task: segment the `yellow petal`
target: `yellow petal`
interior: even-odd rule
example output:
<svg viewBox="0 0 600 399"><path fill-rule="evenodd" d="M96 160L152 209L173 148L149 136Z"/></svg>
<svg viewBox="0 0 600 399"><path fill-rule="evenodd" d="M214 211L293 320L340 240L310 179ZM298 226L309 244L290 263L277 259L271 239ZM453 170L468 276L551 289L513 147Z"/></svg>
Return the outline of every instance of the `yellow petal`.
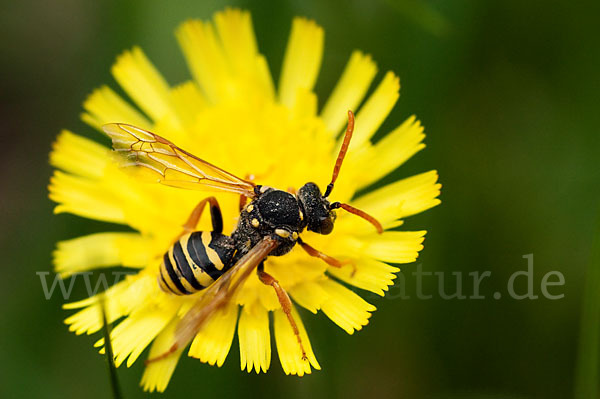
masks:
<svg viewBox="0 0 600 399"><path fill-rule="evenodd" d="M172 376L184 348L180 348L162 360L150 363L145 368L140 385L143 387L144 391L152 392L156 391L163 392L166 388ZM180 319L175 318L156 338L153 343L149 352L149 359L158 356L168 351L172 346L175 341L174 334Z"/></svg>
<svg viewBox="0 0 600 399"><path fill-rule="evenodd" d="M275 96L275 88L271 72L270 72L267 60L263 55L258 55L256 60L257 76L260 86L263 90L263 94L269 99L273 99Z"/></svg>
<svg viewBox="0 0 600 399"><path fill-rule="evenodd" d="M87 179L55 171L50 181L49 194L50 199L58 203L54 210L55 213L61 213L66 212L75 214L84 217L104 221L125 224L125 214L120 202L111 192L107 192L104 186L94 181Z"/></svg>
<svg viewBox="0 0 600 399"><path fill-rule="evenodd" d="M363 326L367 324L372 312L376 310L374 306L370 304L353 292L340 284L329 279L325 279L320 282L321 287L326 290L329 296L327 300L323 303L322 310L331 320L343 329L349 334L353 334L355 330L360 330Z"/></svg>
<svg viewBox="0 0 600 399"><path fill-rule="evenodd" d="M80 301L62 305L64 309L70 309L85 308L80 311L70 316L65 320L65 324L69 325L69 330L74 332L79 335L84 333L91 334L99 330L102 326L101 310L99 300L104 299L104 303L107 321L111 323L123 316L130 313L134 309L141 305L150 297L157 294L158 288L156 280L156 273L141 272L136 275L127 276L125 279L113 285L106 291ZM164 294L160 294L162 298Z"/></svg>
<svg viewBox="0 0 600 399"><path fill-rule="evenodd" d="M231 347L238 316L238 306L234 303L223 308L213 315L206 323L194 339L189 350L189 356L200 359L203 362L221 367L225 360Z"/></svg>
<svg viewBox="0 0 600 399"><path fill-rule="evenodd" d="M102 317L101 308L98 304L94 306L89 306L84 309L65 319L65 323L69 325L69 331L71 331L78 335L80 335L84 333L91 334L98 331L102 328ZM114 321L119 316L117 312L112 311L109 318L107 310L107 321L110 323Z"/></svg>
<svg viewBox="0 0 600 399"><path fill-rule="evenodd" d="M352 149L357 149L371 138L386 118L399 98L400 83L398 78L393 72L387 72L383 79L374 92L360 109L356 116L354 133L352 138L349 153L352 153Z"/></svg>
<svg viewBox="0 0 600 399"><path fill-rule="evenodd" d="M195 82L188 81L172 89L172 100L174 107L177 111L183 124L188 126L188 128L193 128L197 121L199 114L207 105L207 101L202 94ZM169 137L170 140L176 142L180 142L174 137Z"/></svg>
<svg viewBox="0 0 600 399"><path fill-rule="evenodd" d="M290 294L296 303L315 314L316 314L328 297L327 291L320 286L319 282L308 280L307 281L294 285L290 290Z"/></svg>
<svg viewBox="0 0 600 399"><path fill-rule="evenodd" d="M127 93L146 114L156 121L169 116L174 117L175 115L172 110L170 91L168 84L139 47L135 47L130 51L126 51L118 57L116 62L112 68L112 72L116 80ZM123 122L121 121L111 121L114 122Z"/></svg>
<svg viewBox="0 0 600 399"><path fill-rule="evenodd" d="M313 21L302 18L294 18L291 32L284 58L281 75L279 83L279 97L281 102L290 108L294 108L297 97L297 91L300 89L311 91L316 81L322 60L324 41L324 30Z"/></svg>
<svg viewBox="0 0 600 399"><path fill-rule="evenodd" d="M347 283L359 288L367 290L383 296L388 287L392 285L397 273L399 269L382 262L376 260L369 257L364 257L354 260L356 267L355 273L351 265L347 265L341 268L329 267L328 272L332 275Z"/></svg>
<svg viewBox="0 0 600 399"><path fill-rule="evenodd" d="M422 242L424 241L425 231L387 231L380 235L374 234L369 237L363 237L362 251L364 255L373 257L384 262L397 263L408 263L413 262L417 259L419 251L423 248Z"/></svg>
<svg viewBox="0 0 600 399"><path fill-rule="evenodd" d="M365 186L378 180L399 167L416 153L425 147L423 140L425 136L422 125L413 115L403 123L387 135L375 145L372 151L368 151L369 157L358 161L365 165L369 165L369 168L362 168L362 176L360 176L361 186Z"/></svg>
<svg viewBox="0 0 600 399"><path fill-rule="evenodd" d="M88 112L82 113L82 120L99 131L104 124L118 122L127 123L147 129L151 127L150 122L137 110L124 100L108 86L102 86L91 93L83 104L84 109Z"/></svg>
<svg viewBox="0 0 600 399"><path fill-rule="evenodd" d="M168 301L158 304L153 301L148 301L145 307L131 314L111 331L111 338L115 360L115 364L118 368L127 358L127 367L131 366L143 351L152 341L167 325L173 318L179 309L178 302L172 301Z"/></svg>
<svg viewBox="0 0 600 399"><path fill-rule="evenodd" d="M88 235L66 241L59 242L53 254L55 271L60 274L61 278L65 278L75 273L90 270L95 268L117 266L133 267L140 268L147 265L153 250L153 241L136 233L111 233L107 232Z"/></svg>
<svg viewBox="0 0 600 399"><path fill-rule="evenodd" d="M176 31L176 36L192 75L202 89L209 101L213 102L217 102L219 98L224 96L225 87L228 77L228 64L225 55L221 46L217 39L214 29L210 23L197 20L191 20L182 24Z"/></svg>
<svg viewBox="0 0 600 399"><path fill-rule="evenodd" d="M316 94L308 90L303 88L299 88L296 93L296 98L294 107L291 114L293 118L300 120L310 118L315 116L317 111L317 106L318 100Z"/></svg>
<svg viewBox="0 0 600 399"><path fill-rule="evenodd" d="M158 237L164 234L168 236L169 241L180 231L180 227L189 215L190 211L198 200L197 195L190 191L173 192L171 188L156 184L148 184L135 179L118 166L116 161L109 159L100 179L95 180L56 171L51 179L49 188L50 194L50 199L58 203L54 213L67 212L89 218L116 223L127 224L142 232L146 232ZM168 241L163 241L164 245L163 250L167 249ZM160 225L162 229L156 230L155 225Z"/></svg>
<svg viewBox="0 0 600 399"><path fill-rule="evenodd" d="M260 305L244 306L241 312L238 329L238 337L240 349L241 370L245 369L250 373L254 368L257 374L261 371L266 372L270 365L271 353L269 323L268 312Z"/></svg>
<svg viewBox="0 0 600 399"><path fill-rule="evenodd" d="M227 57L237 73L245 73L244 69L248 64L253 62L257 52L257 46L249 12L230 8L223 11L215 13L214 21L220 37L223 48Z"/></svg>
<svg viewBox="0 0 600 399"><path fill-rule="evenodd" d="M382 222L394 219L407 217L424 211L438 205L441 201L437 198L440 194L441 184L437 183L438 175L436 171L430 171L394 182L361 197L352 204L377 218Z"/></svg>
<svg viewBox="0 0 600 399"><path fill-rule="evenodd" d="M75 134L64 129L59 135L53 145L53 149L50 155L50 162L52 166L59 168L67 172L80 176L96 179L101 177L107 164L110 160L109 155L109 150L105 147L91 140Z"/></svg>
<svg viewBox="0 0 600 399"><path fill-rule="evenodd" d="M359 51L354 51L342 75L328 99L321 113L321 117L331 133L336 136L346 123L348 110L356 110L364 97L377 71L376 65L368 54L366 55Z"/></svg>
<svg viewBox="0 0 600 399"><path fill-rule="evenodd" d="M300 317L294 307L292 307L292 315L297 325L302 343L308 360L302 360L302 353L296 336L285 314L282 310L278 310L274 311L274 329L277 349L282 368L287 375L291 374L301 376L311 373L311 364L315 369L320 370L320 366L313 352L310 341Z"/></svg>
<svg viewBox="0 0 600 399"><path fill-rule="evenodd" d="M214 19L215 25L219 34L220 41L229 64L233 75L242 82L246 81L250 86L254 86L265 94L271 99L273 95L273 86L272 81L265 59L258 54L258 49L252 23L251 17L249 12L236 9L226 9L225 11L216 13Z"/></svg>

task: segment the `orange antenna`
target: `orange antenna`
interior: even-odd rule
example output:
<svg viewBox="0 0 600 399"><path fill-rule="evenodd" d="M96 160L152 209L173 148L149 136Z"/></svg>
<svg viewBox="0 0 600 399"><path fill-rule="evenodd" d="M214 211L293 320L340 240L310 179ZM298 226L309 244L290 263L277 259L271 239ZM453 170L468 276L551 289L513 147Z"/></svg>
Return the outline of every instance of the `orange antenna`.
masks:
<svg viewBox="0 0 600 399"><path fill-rule="evenodd" d="M337 202L330 204L330 209L336 209L340 208L345 210L350 213L358 216L364 219L373 225L376 229L379 234L383 233L383 228L381 224L377 219L372 216L361 210L344 203Z"/></svg>
<svg viewBox="0 0 600 399"><path fill-rule="evenodd" d="M348 122L343 142L338 155L334 168L331 182L329 183L323 196L326 199L331 193L338 176L352 137L354 129L355 120L353 112L349 109L348 114ZM361 210L344 203L336 202L329 205L330 210L341 208L352 214L356 215L364 219L373 225L379 234L383 233L383 228L380 222L372 216Z"/></svg>
<svg viewBox="0 0 600 399"><path fill-rule="evenodd" d="M332 178L331 182L327 186L324 196L326 198L330 195L339 174L341 167L342 163L347 152L354 129L354 123L355 121L353 112L350 109L348 112L348 122L344 139L334 167Z"/></svg>

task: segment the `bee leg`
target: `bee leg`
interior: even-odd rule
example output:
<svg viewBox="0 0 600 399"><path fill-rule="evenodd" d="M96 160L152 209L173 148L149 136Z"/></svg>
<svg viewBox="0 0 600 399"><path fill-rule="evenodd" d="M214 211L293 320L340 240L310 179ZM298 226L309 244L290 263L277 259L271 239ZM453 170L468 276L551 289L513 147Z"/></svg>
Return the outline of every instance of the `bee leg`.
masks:
<svg viewBox="0 0 600 399"><path fill-rule="evenodd" d="M212 221L213 231L217 233L222 233L223 227L223 221L221 212L220 207L215 197L211 195L211 197L206 198L199 202L190 215L187 221L183 226L184 230L181 234L182 235L190 232L195 231L196 227L204 209L207 203L211 204L210 205L211 221Z"/></svg>
<svg viewBox="0 0 600 399"><path fill-rule="evenodd" d="M355 264L350 260L341 261L323 253L306 243L298 237L298 242L305 251L311 256L316 257L325 261L329 265L338 268L342 267L349 264L352 265L353 269L351 276L352 278L356 273L357 269Z"/></svg>
<svg viewBox="0 0 600 399"><path fill-rule="evenodd" d="M286 291L280 286L278 281L272 276L264 271L264 262L257 267L257 273L260 280L263 284L272 286L275 290L282 309L286 315L297 339L302 353L302 360L307 360L306 352L303 346L301 336L300 338L299 330L291 312L292 308L292 303Z"/></svg>

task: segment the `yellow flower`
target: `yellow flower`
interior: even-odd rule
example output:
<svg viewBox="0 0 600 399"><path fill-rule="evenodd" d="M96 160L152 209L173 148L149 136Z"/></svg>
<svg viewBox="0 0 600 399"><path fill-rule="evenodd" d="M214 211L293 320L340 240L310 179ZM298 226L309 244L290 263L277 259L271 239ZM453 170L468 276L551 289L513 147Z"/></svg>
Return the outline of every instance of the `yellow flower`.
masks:
<svg viewBox="0 0 600 399"><path fill-rule="evenodd" d="M304 231L303 239L326 254L355 263L356 271L351 267L333 268L321 260L307 255L298 245L286 256L267 258L265 270L276 277L295 303L313 313L322 312L350 335L365 326L374 308L346 285L383 295L400 269L390 265L416 261L426 231L398 231L402 219L438 205L440 189L435 170L398 181L356 198L355 194L396 169L425 145L422 125L412 116L374 145L370 140L394 106L399 96L399 78L388 71L370 96L362 102L378 70L370 57L358 51L353 52L337 85L320 111L314 90L321 63L324 44L324 31L315 22L301 18L294 19L278 86L274 84L265 56L259 54L249 13L230 9L215 14L213 22L187 21L178 28L176 35L194 79L171 88L139 47L121 54L111 71L135 107L106 85L94 91L84 103L83 121L100 130L105 123L119 122L131 124L158 133L190 152L238 176L254 175L259 183L283 189L300 186L311 180L323 187L329 183L348 109L358 109L354 136L332 197L357 207L378 218L386 231L381 235L366 221L340 210L332 235L324 236ZM199 295L177 296L161 291L156 278L161 259L181 230L193 207L204 197L215 194L223 212L226 235L234 231L239 213L239 196L226 193L206 193L150 184L123 171L116 163L109 147L67 131L60 133L49 160L56 169L50 183L50 198L58 203L54 213L66 212L92 219L130 226L135 232L104 232L60 242L54 254L55 270L64 278L88 270L119 265L139 270L105 291L108 323L119 322L110 334L117 367L125 361L129 367L150 344L149 358L159 355L171 348L176 327ZM297 310L292 309L309 359L303 361L298 343L273 290L252 275L232 302L210 318L194 339L187 354L211 365L223 365L237 330L242 370L268 371L271 361L271 332L268 312L273 312L275 344L285 374L303 375L320 368ZM76 334L97 332L101 327L99 295L63 307L80 310L65 321ZM182 347L172 355L147 366L141 383L146 391L164 391L182 352ZM210 218L203 216L197 229L211 231Z"/></svg>

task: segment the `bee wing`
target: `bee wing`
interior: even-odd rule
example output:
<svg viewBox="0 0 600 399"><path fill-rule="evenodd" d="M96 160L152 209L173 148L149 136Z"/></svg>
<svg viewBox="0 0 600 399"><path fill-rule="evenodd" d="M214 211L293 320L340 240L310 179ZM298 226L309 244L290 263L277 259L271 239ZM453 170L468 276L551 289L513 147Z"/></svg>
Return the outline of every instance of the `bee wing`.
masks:
<svg viewBox="0 0 600 399"><path fill-rule="evenodd" d="M114 150L125 154L125 161L121 166L142 166L151 170L160 183L171 186L190 189L204 189L209 188L242 194L250 198L254 197L254 184L238 177L220 168L205 161L178 147L167 139L148 131L131 125L119 123L103 125L103 130L112 138Z"/></svg>
<svg viewBox="0 0 600 399"><path fill-rule="evenodd" d="M175 334L175 342L169 351L145 362L148 363L163 359L180 348L184 348L194 337L202 327L207 320L218 310L228 303L241 285L267 256L273 250L280 244L277 240L269 236L267 236L238 261L235 265L224 274L214 283L207 288L204 293L186 314L178 324Z"/></svg>

